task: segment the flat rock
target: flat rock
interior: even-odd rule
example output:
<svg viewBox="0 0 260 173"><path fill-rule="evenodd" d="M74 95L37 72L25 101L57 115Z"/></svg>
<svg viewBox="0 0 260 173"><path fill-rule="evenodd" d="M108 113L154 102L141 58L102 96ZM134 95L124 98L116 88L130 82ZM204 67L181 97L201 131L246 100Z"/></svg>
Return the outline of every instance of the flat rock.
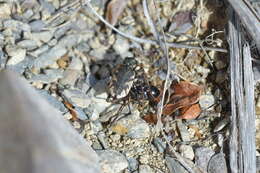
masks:
<svg viewBox="0 0 260 173"><path fill-rule="evenodd" d="M68 110L61 101L60 101L55 97L49 94L48 91L44 90L37 90L39 94L43 96L45 100L46 98L47 102L55 108L62 112L63 113L68 112Z"/></svg>
<svg viewBox="0 0 260 173"><path fill-rule="evenodd" d="M154 173L155 171L148 165L140 165L139 168L139 173Z"/></svg>
<svg viewBox="0 0 260 173"><path fill-rule="evenodd" d="M96 151L100 158L100 162L102 171L105 173L119 173L128 167L128 163L124 155L114 150L103 150L101 151Z"/></svg>
<svg viewBox="0 0 260 173"><path fill-rule="evenodd" d="M193 160L194 158L194 152L192 147L188 145L180 145L179 150L182 156L188 159Z"/></svg>
<svg viewBox="0 0 260 173"><path fill-rule="evenodd" d="M207 109L212 106L215 102L215 99L213 95L201 95L199 99L199 103L201 108L203 109Z"/></svg>
<svg viewBox="0 0 260 173"><path fill-rule="evenodd" d="M156 137L155 139L154 137L153 143L157 149L159 151L157 152L163 153L165 151L166 147L166 142L163 142L161 138Z"/></svg>
<svg viewBox="0 0 260 173"><path fill-rule="evenodd" d="M63 74L62 80L61 78L59 82L59 83L63 85L69 85L74 86L78 78L79 80L80 76L82 73L81 71L77 70L66 69Z"/></svg>
<svg viewBox="0 0 260 173"><path fill-rule="evenodd" d="M26 51L25 49L17 48L11 48L7 50L7 53L10 58L8 59L7 64L8 65L15 65L19 63L24 60L26 55Z"/></svg>
<svg viewBox="0 0 260 173"><path fill-rule="evenodd" d="M59 58L65 54L66 54L67 50L65 48L58 45L56 46L55 46L41 54L34 62L35 69L36 68L41 68L51 65L56 62Z"/></svg>
<svg viewBox="0 0 260 173"><path fill-rule="evenodd" d="M85 95L85 94L78 90L71 90L67 89L63 91L62 94L69 102L75 106L79 107L84 108L88 107L91 103L91 98L90 100L89 96Z"/></svg>
<svg viewBox="0 0 260 173"><path fill-rule="evenodd" d="M34 75L29 79L29 81L34 82L40 82L46 84L54 82L63 77L63 70L61 69L46 69L48 70L44 70L44 74L40 74Z"/></svg>
<svg viewBox="0 0 260 173"><path fill-rule="evenodd" d="M188 171L186 171L186 169L175 159L171 157L166 156L166 165L168 168L170 173L188 173Z"/></svg>
<svg viewBox="0 0 260 173"><path fill-rule="evenodd" d="M228 171L227 172L227 167L225 157L223 153L219 153L215 155L210 159L208 166L208 173L227 173Z"/></svg>
<svg viewBox="0 0 260 173"><path fill-rule="evenodd" d="M190 135L185 125L180 121L177 122L177 127L179 131L180 135L180 136L183 142L184 141L185 142L190 141Z"/></svg>
<svg viewBox="0 0 260 173"><path fill-rule="evenodd" d="M24 40L20 41L17 43L18 47L29 50L32 50L38 47L38 45L36 41L32 40Z"/></svg>
<svg viewBox="0 0 260 173"><path fill-rule="evenodd" d="M210 159L214 154L215 152L209 148L203 147L198 147L200 148L196 148L195 151L195 164L202 169L202 170L207 171L208 164Z"/></svg>
<svg viewBox="0 0 260 173"><path fill-rule="evenodd" d="M139 116L140 112L136 110L131 112L133 113L131 114L126 116L116 122L111 128L111 130L117 133L122 135L124 134L130 137L131 138L146 138L150 136L150 128L148 124L142 119Z"/></svg>

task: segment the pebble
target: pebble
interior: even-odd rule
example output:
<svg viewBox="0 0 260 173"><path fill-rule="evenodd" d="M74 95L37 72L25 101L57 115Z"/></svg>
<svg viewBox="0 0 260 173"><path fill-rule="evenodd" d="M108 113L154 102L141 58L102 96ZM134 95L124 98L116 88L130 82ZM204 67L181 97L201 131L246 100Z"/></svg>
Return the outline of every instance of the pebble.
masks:
<svg viewBox="0 0 260 173"><path fill-rule="evenodd" d="M27 39L31 39L34 40L38 42L48 43L51 39L53 36L53 31L42 31L40 32L35 32L31 33L30 37L31 35L31 37Z"/></svg>
<svg viewBox="0 0 260 173"><path fill-rule="evenodd" d="M136 171L137 170L139 166L139 162L134 158L133 157L129 157L127 158L128 162L130 171Z"/></svg>
<svg viewBox="0 0 260 173"><path fill-rule="evenodd" d="M139 173L154 173L154 170L148 165L140 165L139 168Z"/></svg>
<svg viewBox="0 0 260 173"><path fill-rule="evenodd" d="M230 117L228 117L226 116L225 118L221 119L221 121L217 123L216 127L215 125L213 132L215 132L213 133L221 131L225 126L226 128L226 126L230 121Z"/></svg>
<svg viewBox="0 0 260 173"><path fill-rule="evenodd" d="M183 142L184 141L185 142L190 141L190 135L186 127L181 121L177 121L177 127L179 131L180 136Z"/></svg>
<svg viewBox="0 0 260 173"><path fill-rule="evenodd" d="M201 95L199 99L199 102L200 106L203 110L208 109L213 105L214 105L215 101L215 99L213 95Z"/></svg>
<svg viewBox="0 0 260 173"><path fill-rule="evenodd" d="M32 75L32 76L29 80L29 81L34 82L40 82L46 84L54 82L63 77L63 71L65 70L59 69L46 69L48 70L44 70L44 74L42 74Z"/></svg>
<svg viewBox="0 0 260 173"><path fill-rule="evenodd" d="M153 143L157 149L159 151L157 152L163 153L165 151L166 147L166 142L163 142L161 138L156 137L155 139L154 137Z"/></svg>
<svg viewBox="0 0 260 173"><path fill-rule="evenodd" d="M81 71L77 70L66 69L63 74L63 76L61 80L58 82L63 85L67 85L74 86L76 82L80 77L82 73Z"/></svg>
<svg viewBox="0 0 260 173"><path fill-rule="evenodd" d="M33 40L21 40L23 41L19 41L17 44L18 47L29 50L32 50L38 47L37 42L36 42Z"/></svg>
<svg viewBox="0 0 260 173"><path fill-rule="evenodd" d="M84 108L88 107L91 103L91 101L89 97L80 91L78 90L71 90L67 89L63 91L62 94L66 99L67 100L72 104L75 106L79 107Z"/></svg>
<svg viewBox="0 0 260 173"><path fill-rule="evenodd" d="M25 69L27 68L31 69L33 65L34 60L35 59L30 56L26 56L24 60L19 63L15 65L11 65L6 67L6 68L16 72L20 74L24 73Z"/></svg>
<svg viewBox="0 0 260 173"><path fill-rule="evenodd" d="M7 65L15 65L19 63L25 59L26 54L26 50L24 49L12 47L8 48L7 47L6 51L9 57L10 57L7 62Z"/></svg>
<svg viewBox="0 0 260 173"><path fill-rule="evenodd" d="M207 169L210 158L214 155L215 152L209 148L204 147L200 147L195 149L195 164L199 167L204 171L207 172Z"/></svg>
<svg viewBox="0 0 260 173"><path fill-rule="evenodd" d="M227 172L227 167L225 157L223 153L219 153L215 155L210 159L208 166L208 173L219 173L219 172L223 173L227 173L228 171Z"/></svg>
<svg viewBox="0 0 260 173"><path fill-rule="evenodd" d="M35 68L42 68L52 64L56 62L56 60L57 60L62 56L67 53L67 50L65 48L58 45L57 45L53 47L40 55L39 58L36 59L34 63Z"/></svg>
<svg viewBox="0 0 260 173"><path fill-rule="evenodd" d="M35 20L29 23L29 24L31 28L32 31L34 32L38 32L42 30L43 30L46 25L46 23L44 21L40 20Z"/></svg>
<svg viewBox="0 0 260 173"><path fill-rule="evenodd" d="M77 115L77 118L84 121L85 120L89 119L87 115L85 113L82 108L79 107L75 107L74 109Z"/></svg>
<svg viewBox="0 0 260 173"><path fill-rule="evenodd" d="M179 151L183 157L187 158L188 159L193 160L194 158L194 152L192 147L188 145L180 145L179 147Z"/></svg>
<svg viewBox="0 0 260 173"><path fill-rule="evenodd" d="M117 53L123 57L125 57L124 55L127 53L130 47L128 40L123 38L120 36L118 36L114 44L113 43L113 48Z"/></svg>
<svg viewBox="0 0 260 173"><path fill-rule="evenodd" d="M46 44L43 45L34 51L31 51L27 53L30 54L32 56L37 57L41 54L49 49L49 46Z"/></svg>
<svg viewBox="0 0 260 173"><path fill-rule="evenodd" d="M101 168L104 173L119 173L128 167L128 163L124 155L118 152L119 151L111 150L103 150L101 151L96 151L100 158L100 162Z"/></svg>
<svg viewBox="0 0 260 173"><path fill-rule="evenodd" d="M126 133L126 134L128 137L136 139L141 138L148 138L150 135L150 128L148 124L142 119L139 116L140 112L136 110L131 112L133 113L131 114L126 116L116 122L111 128L111 130L121 135Z"/></svg>
<svg viewBox="0 0 260 173"><path fill-rule="evenodd" d="M98 139L100 143L104 149L108 149L109 147L109 145L106 134L103 132L99 132L97 135Z"/></svg>
<svg viewBox="0 0 260 173"><path fill-rule="evenodd" d="M166 155L165 161L166 159L166 165L168 168L170 173L188 173L188 171L186 171L186 169L175 159L171 157L167 156Z"/></svg>
<svg viewBox="0 0 260 173"><path fill-rule="evenodd" d="M47 102L55 108L62 112L63 113L68 112L68 110L61 101L60 101L55 97L49 94L49 92L45 90L37 90L39 94L43 96L47 101Z"/></svg>
<svg viewBox="0 0 260 173"><path fill-rule="evenodd" d="M31 30L30 26L26 23L24 23L20 21L12 19L8 19L8 20L3 21L3 27L5 28L12 29L10 30L21 32L21 31L30 32Z"/></svg>

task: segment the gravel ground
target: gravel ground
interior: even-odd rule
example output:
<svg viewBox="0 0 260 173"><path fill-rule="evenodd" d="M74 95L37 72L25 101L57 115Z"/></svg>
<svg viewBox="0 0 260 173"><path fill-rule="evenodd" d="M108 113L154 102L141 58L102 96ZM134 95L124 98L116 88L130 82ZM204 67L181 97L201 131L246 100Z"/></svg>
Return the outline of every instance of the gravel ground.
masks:
<svg viewBox="0 0 260 173"><path fill-rule="evenodd" d="M225 145L227 141L230 110L229 103L228 59L227 54L214 51L206 51L195 49L187 49L169 48L169 54L171 73L170 80L185 80L203 86L203 91L199 99L199 104L202 111L201 115L195 120L184 120L172 118L167 119L164 125L166 138L156 132L156 126L145 121L142 117L146 115L150 108L148 103L135 103L130 101L130 114L127 106L125 105L115 121L110 122L122 105L108 101L108 90L113 72L128 57L133 57L143 66L147 79L156 87L160 88L166 75L164 68L160 68L165 62L160 47L149 44L142 44L127 39L106 28L87 7L81 8L81 4L77 1L65 0L26 0L8 1L1 0L0 5L0 69L9 69L18 73L30 82L33 87L68 119L78 132L91 142L93 148L100 157L103 170L107 173L163 173L186 173L187 171L174 156L167 141L193 169L211 173L222 172L227 172L225 157ZM203 40L205 45L213 47L225 47L224 31L225 17L225 6L218 1L209 3L185 0L180 1L163 1L157 4L161 14L161 27L164 27L168 42L183 42L189 40ZM122 32L142 38L153 39L148 23L143 13L142 2L136 0L129 2L116 26ZM91 2L100 15L104 15L105 8L104 1L95 0ZM179 24L177 20L179 14L192 14L193 20L189 20ZM258 113L260 109L259 97L256 105ZM123 82L126 72L121 72ZM130 81L125 87L131 87ZM155 10L151 10L151 14L155 14ZM260 139L258 135L258 150Z"/></svg>

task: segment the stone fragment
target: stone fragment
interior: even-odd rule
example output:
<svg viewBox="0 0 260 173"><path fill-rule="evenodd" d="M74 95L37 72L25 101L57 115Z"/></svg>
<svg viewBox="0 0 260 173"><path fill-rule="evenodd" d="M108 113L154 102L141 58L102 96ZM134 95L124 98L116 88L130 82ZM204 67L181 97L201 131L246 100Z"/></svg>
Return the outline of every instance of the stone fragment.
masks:
<svg viewBox="0 0 260 173"><path fill-rule="evenodd" d="M17 44L18 47L29 50L32 50L38 47L37 41L36 43L34 40L21 40L23 41L19 41Z"/></svg>
<svg viewBox="0 0 260 173"><path fill-rule="evenodd" d="M51 105L63 113L68 112L68 110L64 105L63 103L53 96L48 93L48 91L44 90L37 90L40 94L41 95L47 100L50 104Z"/></svg>
<svg viewBox="0 0 260 173"><path fill-rule="evenodd" d="M177 122L177 127L179 131L180 136L183 142L184 141L185 142L190 141L190 135L185 125L180 121Z"/></svg>
<svg viewBox="0 0 260 173"><path fill-rule="evenodd" d="M34 62L35 69L36 68L42 68L52 64L56 62L59 58L65 54L66 54L67 50L65 48L61 47L58 45L56 46L55 46L41 54Z"/></svg>
<svg viewBox="0 0 260 173"><path fill-rule="evenodd" d="M166 165L168 168L170 173L188 173L188 171L186 171L184 167L175 159L168 156L166 156Z"/></svg>
<svg viewBox="0 0 260 173"><path fill-rule="evenodd" d="M114 150L102 150L100 151L96 151L100 158L100 162L102 170L105 173L119 173L128 167L128 163L124 155Z"/></svg>
<svg viewBox="0 0 260 173"><path fill-rule="evenodd" d="M45 72L42 74L32 75L30 79L29 80L29 81L34 82L40 82L46 84L54 82L63 77L63 70L61 69L48 69L43 71Z"/></svg>
<svg viewBox="0 0 260 173"><path fill-rule="evenodd" d="M31 30L34 32L38 32L42 30L42 28L43 30L46 25L44 21L40 20L35 20L29 23L30 27L31 25Z"/></svg>
<svg viewBox="0 0 260 173"><path fill-rule="evenodd" d="M11 14L11 8L10 4L6 3L1 3L0 6L0 17L1 19L8 18Z"/></svg>
<svg viewBox="0 0 260 173"><path fill-rule="evenodd" d="M10 58L8 59L7 64L8 65L15 65L19 63L25 59L26 54L26 50L24 49L19 48L15 47L11 47L13 48L8 49L10 48L6 49L6 51L7 53Z"/></svg>
<svg viewBox="0 0 260 173"><path fill-rule="evenodd" d="M229 172L227 170L227 166L224 154L223 153L219 153L215 155L210 159L208 166L208 173L225 173Z"/></svg>
<svg viewBox="0 0 260 173"><path fill-rule="evenodd" d="M139 173L155 173L153 169L148 165L140 165L139 168Z"/></svg>
<svg viewBox="0 0 260 173"><path fill-rule="evenodd" d="M62 94L68 101L69 99L69 102L75 106L82 107L80 108L85 108L89 106L91 102L91 99L86 95L78 90L71 90L67 89L63 91Z"/></svg>
<svg viewBox="0 0 260 173"><path fill-rule="evenodd" d="M206 172L207 170L208 165L210 158L214 155L214 151L209 148L204 147L200 147L195 149L195 164L199 167L204 171Z"/></svg>
<svg viewBox="0 0 260 173"><path fill-rule="evenodd" d="M194 152L192 147L188 145L180 145L179 150L182 156L188 159L193 160L194 158Z"/></svg>
<svg viewBox="0 0 260 173"><path fill-rule="evenodd" d="M166 142L163 142L161 138L156 137L155 139L154 137L153 143L157 149L159 151L157 152L163 153L165 151L166 147Z"/></svg>
<svg viewBox="0 0 260 173"><path fill-rule="evenodd" d="M204 109L209 109L213 104L214 106L215 100L215 99L213 95L201 95L199 99L199 103L201 108Z"/></svg>
<svg viewBox="0 0 260 173"><path fill-rule="evenodd" d="M128 161L130 171L134 171L138 169L139 165L139 163L136 159L132 157L128 157L127 159Z"/></svg>

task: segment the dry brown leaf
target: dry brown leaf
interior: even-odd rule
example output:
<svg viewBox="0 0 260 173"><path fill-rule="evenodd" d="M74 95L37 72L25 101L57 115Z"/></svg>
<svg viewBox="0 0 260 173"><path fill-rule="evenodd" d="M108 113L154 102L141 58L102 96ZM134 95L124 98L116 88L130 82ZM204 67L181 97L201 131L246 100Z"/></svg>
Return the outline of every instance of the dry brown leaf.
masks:
<svg viewBox="0 0 260 173"><path fill-rule="evenodd" d="M200 114L201 113L201 109L199 105L200 104L194 104L194 105L186 107L181 110L181 115L176 118L181 119L193 119L197 118Z"/></svg>
<svg viewBox="0 0 260 173"><path fill-rule="evenodd" d="M127 4L128 0L111 0L108 4L106 12L106 19L110 24L114 26L117 22L119 17L120 17L125 8Z"/></svg>
<svg viewBox="0 0 260 173"><path fill-rule="evenodd" d="M152 124L156 124L157 122L157 115L155 114L150 113L152 114L148 114L143 117L143 118L147 123Z"/></svg>
<svg viewBox="0 0 260 173"><path fill-rule="evenodd" d="M190 96L198 94L199 95L200 95L201 89L201 87L197 85L190 82L184 81L180 81L182 82L176 83L171 85L171 87L174 91L174 95L186 96Z"/></svg>

